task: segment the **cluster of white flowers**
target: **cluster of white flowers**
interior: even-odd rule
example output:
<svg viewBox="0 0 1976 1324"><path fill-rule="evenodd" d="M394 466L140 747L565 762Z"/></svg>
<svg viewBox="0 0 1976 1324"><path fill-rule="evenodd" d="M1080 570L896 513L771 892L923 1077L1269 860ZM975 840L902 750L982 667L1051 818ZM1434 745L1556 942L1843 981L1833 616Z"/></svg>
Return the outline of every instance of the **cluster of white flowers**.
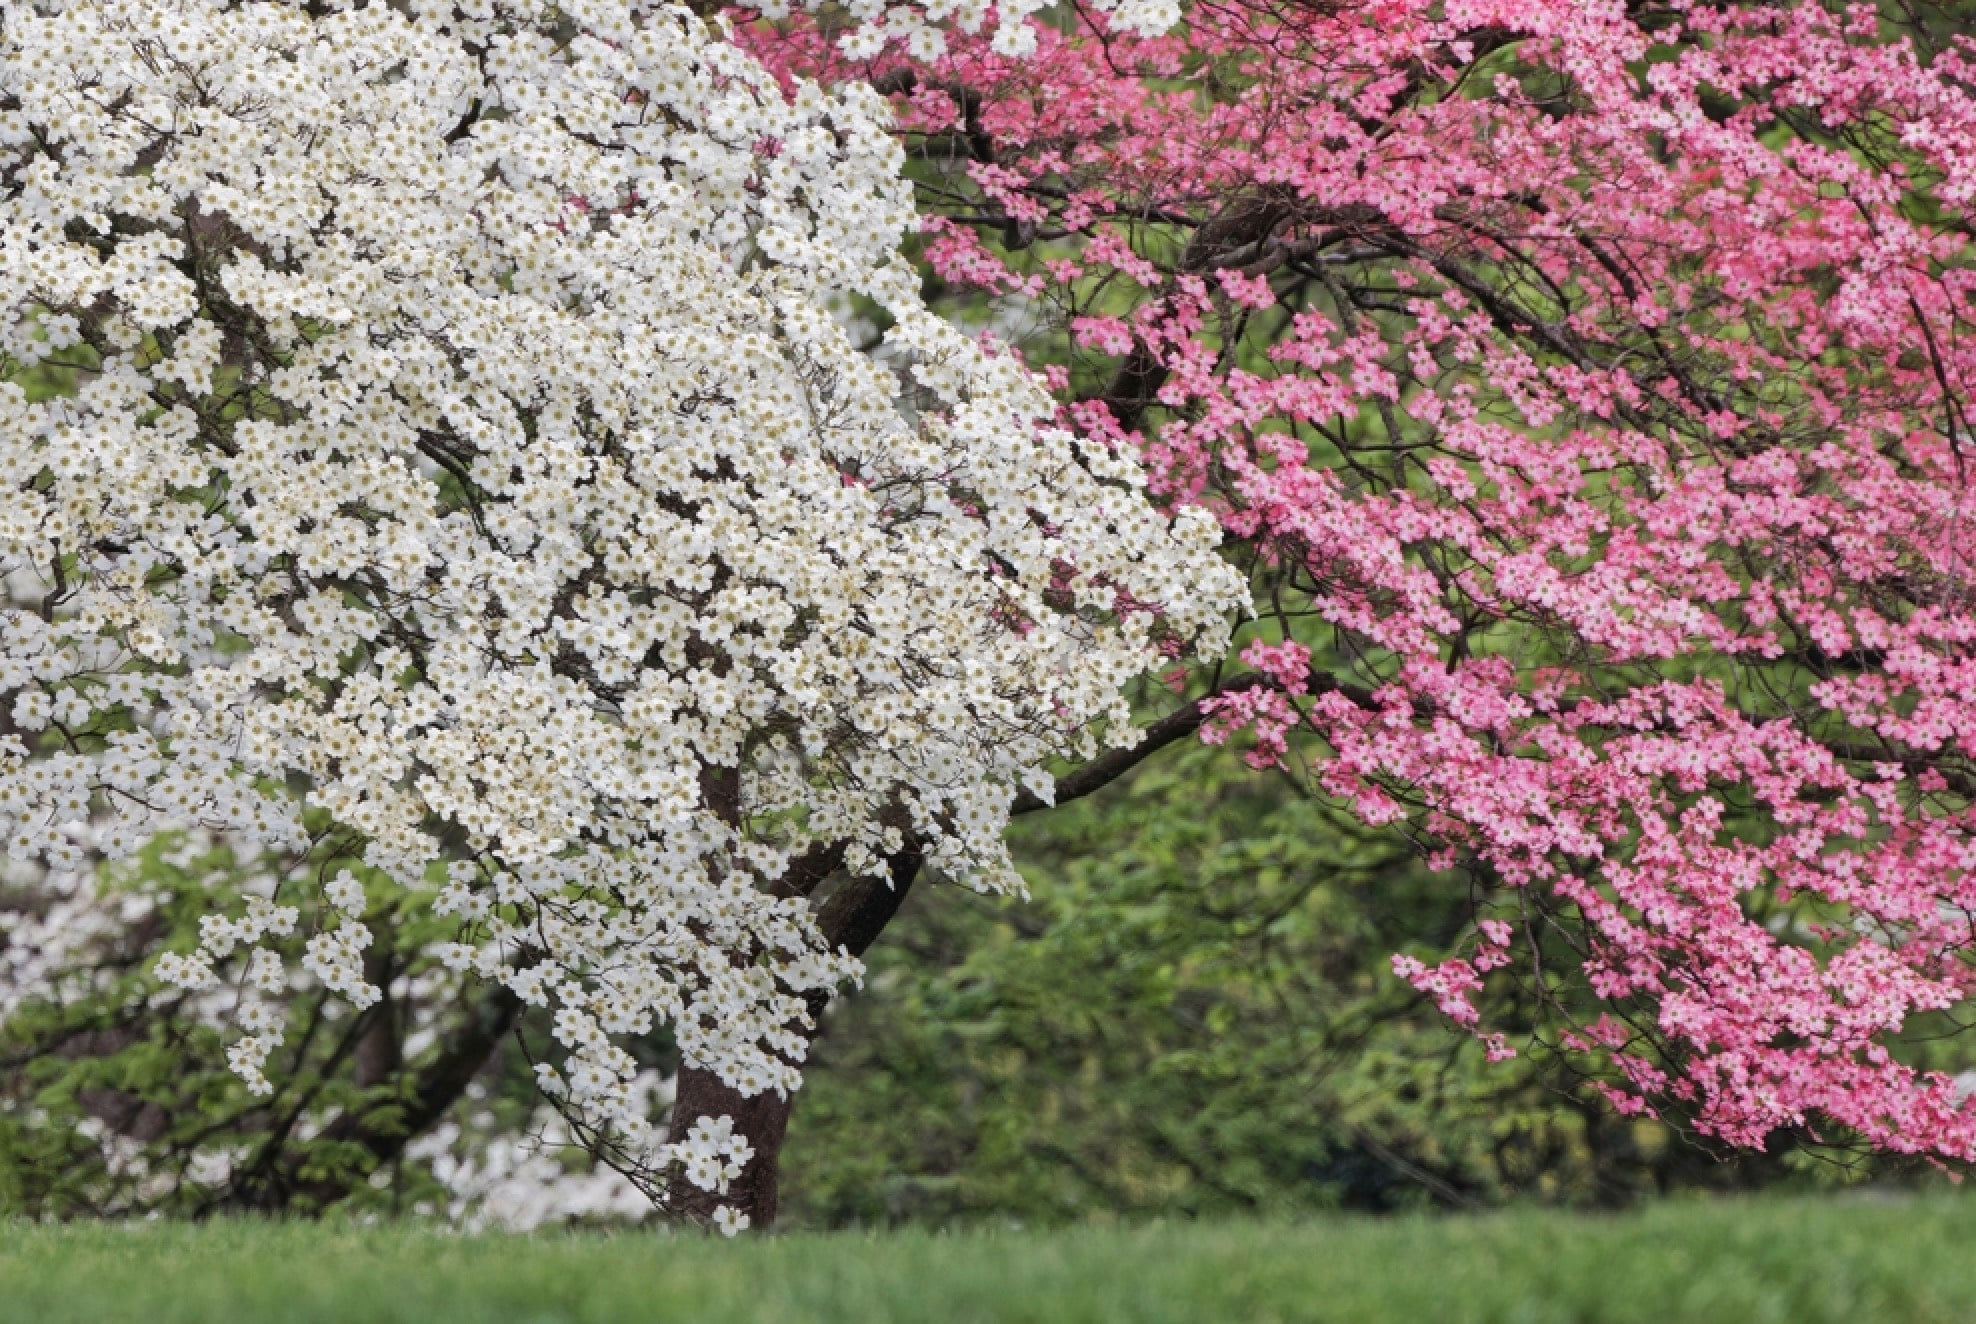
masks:
<svg viewBox="0 0 1976 1324"><path fill-rule="evenodd" d="M798 86L791 95L690 13L641 0L15 0L0 17L0 577L0 839L9 855L60 870L131 852L162 829L198 827L292 856L334 836L377 877L432 887L461 930L445 959L550 1007L570 1057L557 1091L632 1144L649 1136L617 1038L671 1022L684 1052L745 1092L795 1086L810 992L836 986L856 962L822 947L805 898L776 885L798 856L842 850L843 868L870 873L910 841L945 873L994 888L1013 878L1000 839L1017 785L1048 795L1047 761L1133 738L1120 687L1177 645L1219 649L1242 591L1204 514L1167 519L1146 500L1131 460L1061 431L1035 378L928 314L896 245L913 217L877 96ZM266 995L286 987L261 939L292 931L297 911L276 897L216 921L158 974L201 990L231 961ZM378 994L363 978L363 883L331 879L305 970L359 1005ZM890 320L883 359L861 351L831 311L857 295ZM281 1034L278 1015L255 1013L235 1063L253 1084Z"/></svg>
<svg viewBox="0 0 1976 1324"><path fill-rule="evenodd" d="M539 1105L522 1125L504 1124L492 1109L480 1105L486 1094L476 1086L468 1091L473 1102L407 1146L405 1158L429 1174L446 1193L445 1201L418 1204L416 1213L442 1216L466 1229L496 1228L520 1233L571 1221L637 1223L652 1213L652 1205L640 1185L581 1151L581 1143L558 1112ZM673 1096L674 1080L647 1070L632 1083L639 1107L649 1114L662 1113Z"/></svg>
<svg viewBox="0 0 1976 1324"><path fill-rule="evenodd" d="M99 946L152 916L156 899L142 893L101 894L88 875L49 871L0 857L0 895L20 900L0 910L0 1026L32 1003L58 1001L95 982L92 963Z"/></svg>
<svg viewBox="0 0 1976 1324"><path fill-rule="evenodd" d="M753 1154L753 1150L744 1137L735 1133L731 1120L725 1117L714 1119L704 1118L697 1119L687 1134L672 1143L671 1152L680 1161L687 1179L700 1188L726 1194L731 1179L737 1178Z"/></svg>
<svg viewBox="0 0 1976 1324"><path fill-rule="evenodd" d="M992 26L991 47L999 54L1017 59L1034 54L1038 44L1031 17L1049 7L1049 0L892 0L798 0L802 7L815 11L827 7L842 11L851 21L848 31L838 40L840 50L855 59L875 57L890 44L898 43L916 59L927 61L938 59L948 49L944 30L950 27L972 35ZM1178 24L1184 10L1179 0L1094 0L1091 9L1106 15L1112 28L1148 37L1160 36ZM769 19L782 20L791 12L790 0L740 0Z"/></svg>
<svg viewBox="0 0 1976 1324"><path fill-rule="evenodd" d="M35 1043L53 1028L60 1053L114 1050L151 1017L169 1014L179 1033L198 1028L234 1033L227 1059L255 1090L268 1088L260 1069L283 1038L290 975L273 951L255 948L236 988L222 985L209 963L167 952L156 963L179 987L118 992L133 956L155 946L151 935L166 923L174 887L195 883L242 898L243 921L209 913L201 918L201 934L215 945L280 936L295 930L297 911L265 900L278 884L269 874L233 860L208 833L192 832L162 843L154 858L101 872L66 873L0 857L0 1035L18 1034L17 1043ZM168 1154L137 1133L148 1119L138 1095L95 1089L51 1112L27 1073L0 1073L0 1109L7 1123L31 1132L57 1130L95 1148L102 1165L98 1178L71 1189L103 1214L138 1211L191 1187L222 1187L242 1152L238 1132L216 1131ZM428 1017L459 999L456 984L418 1003ZM68 1027L116 1023L109 1035L63 1031ZM78 833L93 858L102 853L88 833ZM319 1120L304 1116L297 1129L311 1132Z"/></svg>
<svg viewBox="0 0 1976 1324"><path fill-rule="evenodd" d="M201 917L199 946L192 954L164 952L153 965L160 980L188 992L213 993L222 985L215 967L239 949L246 950L244 989L232 1006L232 1024L243 1033L228 1049L228 1063L256 1095L272 1094L273 1087L264 1070L271 1054L283 1044L286 1017L278 1000L288 989L287 970L276 951L259 945L264 939L284 939L295 932L300 910L251 895L238 919L215 913ZM311 937L303 967L331 990L367 1007L379 994L358 976L352 979L346 967L331 967L330 959L340 959L351 939L341 930ZM247 997L248 989L267 996L257 999Z"/></svg>

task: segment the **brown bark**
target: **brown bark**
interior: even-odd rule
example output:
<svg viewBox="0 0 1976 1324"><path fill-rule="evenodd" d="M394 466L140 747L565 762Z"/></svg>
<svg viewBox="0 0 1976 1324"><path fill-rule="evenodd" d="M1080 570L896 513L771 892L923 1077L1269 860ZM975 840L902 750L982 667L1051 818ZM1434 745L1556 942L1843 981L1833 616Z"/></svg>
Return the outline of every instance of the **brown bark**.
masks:
<svg viewBox="0 0 1976 1324"><path fill-rule="evenodd" d="M353 1055L353 1082L360 1089L366 1089L392 1079L402 1066L402 1048L399 1037L399 1020L391 988L396 973L389 948L380 943L365 955L365 979L380 990L380 1000L371 1010L366 1029L359 1039Z"/></svg>
<svg viewBox="0 0 1976 1324"><path fill-rule="evenodd" d="M700 1118L731 1117L736 1131L747 1138L755 1153L725 1194L703 1190L683 1180L675 1181L671 1209L676 1215L699 1222L710 1221L716 1208L723 1204L747 1215L753 1228L766 1229L773 1224L778 1209L780 1153L786 1136L793 1099L766 1092L746 1098L707 1069L683 1065L679 1073L672 1126L682 1134Z"/></svg>
<svg viewBox="0 0 1976 1324"><path fill-rule="evenodd" d="M780 1158L794 1101L769 1092L745 1098L704 1067L681 1065L671 1123L674 1135L683 1133L699 1119L729 1116L755 1153L725 1194L705 1191L683 1181L676 1183L671 1211L680 1216L705 1223L722 1204L748 1216L751 1228L766 1230L773 1225L778 1211ZM827 896L818 913L818 925L828 945L862 956L896 914L923 861L918 851L910 848L887 860L887 877L848 878ZM825 997L812 995L811 1022L819 1025Z"/></svg>

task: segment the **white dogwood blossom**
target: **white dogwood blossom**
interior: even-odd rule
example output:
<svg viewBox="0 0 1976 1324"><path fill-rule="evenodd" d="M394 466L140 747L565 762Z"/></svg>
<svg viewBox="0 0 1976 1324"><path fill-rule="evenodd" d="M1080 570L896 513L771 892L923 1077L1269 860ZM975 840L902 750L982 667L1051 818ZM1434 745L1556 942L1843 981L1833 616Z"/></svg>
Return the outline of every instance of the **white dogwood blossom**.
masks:
<svg viewBox="0 0 1976 1324"><path fill-rule="evenodd" d="M874 57L895 43L920 61L936 61L947 50L946 31L951 28L971 35L989 29L992 49L1003 56L1019 58L1033 54L1038 47L1032 17L1051 6L1044 0L864 0L798 0L800 7L816 12L829 8L851 20L837 44L846 55L859 59ZM1179 24L1183 12L1179 0L1096 0L1090 8L1105 15L1112 29L1157 38ZM748 7L772 20L786 19L794 7L789 0L742 0Z"/></svg>
<svg viewBox="0 0 1976 1324"><path fill-rule="evenodd" d="M17 0L0 8L0 634L0 840L11 857L57 871L132 852L164 829L200 828L289 859L338 853L350 868L281 885L318 888L300 974L272 965L264 941L296 932L292 894L212 917L196 950L165 956L156 974L190 991L234 982L268 997L306 976L361 1008L381 996L365 975L367 885L431 889L459 932L438 956L553 1012L568 1059L544 1084L623 1145L654 1143L621 1039L670 1023L684 1054L745 1093L793 1088L807 1038L806 998L857 972L849 954L824 949L802 890L783 884L797 859L868 874L909 844L943 872L991 888L1013 880L1000 837L1018 787L1048 798L1047 761L1134 738L1120 686L1182 647L1220 648L1243 591L1203 513L1167 518L1146 499L1131 459L1054 427L1051 401L1028 372L928 314L897 247L913 216L879 98L863 89L784 91L698 18L645 0ZM256 1089L284 1033L276 1012L244 1016L233 1063ZM677 1157L718 1185L740 1138L700 1137ZM845 329L853 305L889 329L873 354Z"/></svg>

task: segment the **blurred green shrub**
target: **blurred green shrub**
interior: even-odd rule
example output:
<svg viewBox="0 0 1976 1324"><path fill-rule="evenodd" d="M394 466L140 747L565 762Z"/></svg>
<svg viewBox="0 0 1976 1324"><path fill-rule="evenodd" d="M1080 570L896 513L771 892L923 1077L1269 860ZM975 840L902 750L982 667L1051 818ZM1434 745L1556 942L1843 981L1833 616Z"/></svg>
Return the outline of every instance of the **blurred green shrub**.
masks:
<svg viewBox="0 0 1976 1324"><path fill-rule="evenodd" d="M793 1120L785 1164L785 1218L807 1225L996 1219L1049 1221L1107 1216L1487 1204L1517 1197L1600 1206L1675 1187L1756 1185L1810 1165L1792 1151L1724 1163L1657 1122L1625 1120L1559 1078L1558 1064L1538 1053L1495 1065L1389 972L1392 953L1441 954L1473 917L1465 877L1430 873L1406 844L1300 792L1286 777L1251 773L1232 752L1189 745L1150 762L1127 785L1018 823L1016 846L1033 897L1014 903L945 886L916 891L871 956L867 989L833 1006Z"/></svg>

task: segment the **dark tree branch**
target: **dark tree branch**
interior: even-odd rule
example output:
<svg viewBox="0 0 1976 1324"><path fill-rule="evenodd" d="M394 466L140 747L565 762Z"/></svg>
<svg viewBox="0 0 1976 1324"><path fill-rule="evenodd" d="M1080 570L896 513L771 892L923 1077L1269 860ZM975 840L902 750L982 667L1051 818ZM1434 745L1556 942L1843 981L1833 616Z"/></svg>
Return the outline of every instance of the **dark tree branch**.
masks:
<svg viewBox="0 0 1976 1324"><path fill-rule="evenodd" d="M505 986L496 985L475 1005L466 1025L448 1041L441 1054L414 1072L400 1102L358 1112L346 1112L322 1131L320 1140L357 1144L367 1151L372 1163L365 1173L342 1168L336 1174L303 1178L299 1160L291 1160L279 1181L286 1193L302 1196L319 1209L343 1197L372 1170L395 1158L409 1141L429 1129L458 1100L520 1017L521 1001Z"/></svg>
<svg viewBox="0 0 1976 1324"><path fill-rule="evenodd" d="M1136 745L1109 751L1056 781L1054 800L1046 802L1027 790L1017 795L1011 809L1012 816L1031 813L1082 798L1113 782L1159 751L1198 732L1208 718L1205 706L1211 699L1269 685L1268 679L1258 674L1247 674L1231 680L1210 693L1149 725Z"/></svg>
<svg viewBox="0 0 1976 1324"><path fill-rule="evenodd" d="M1210 693L1150 725L1139 742L1130 748L1111 750L1057 780L1053 801L1046 803L1028 791L1021 792L1012 803L1011 816L1027 814L1081 798L1107 786L1162 749L1197 733L1207 720L1206 704L1214 698L1274 685L1268 677L1251 673L1232 678ZM1308 679L1306 694L1342 693L1360 707L1372 711L1380 707L1369 689L1339 681L1325 673L1313 671Z"/></svg>

